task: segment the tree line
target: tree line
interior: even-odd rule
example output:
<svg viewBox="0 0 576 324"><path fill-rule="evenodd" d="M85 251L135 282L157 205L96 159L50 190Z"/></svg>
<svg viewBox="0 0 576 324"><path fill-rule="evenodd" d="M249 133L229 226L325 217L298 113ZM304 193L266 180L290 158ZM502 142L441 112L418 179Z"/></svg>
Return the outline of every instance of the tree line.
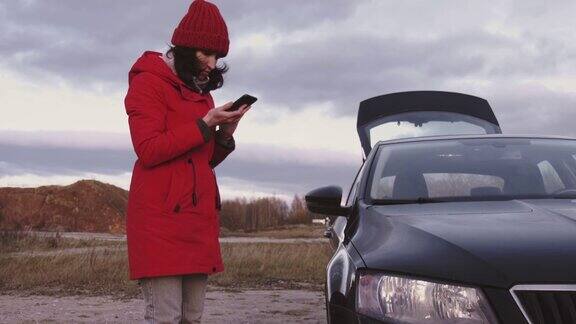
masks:
<svg viewBox="0 0 576 324"><path fill-rule="evenodd" d="M243 230L247 232L294 224L312 224L312 217L321 218L321 216L315 215L307 210L304 199L295 194L290 204L281 199L273 197L257 198L253 199L239 198L223 201L220 213L220 226L232 231Z"/></svg>

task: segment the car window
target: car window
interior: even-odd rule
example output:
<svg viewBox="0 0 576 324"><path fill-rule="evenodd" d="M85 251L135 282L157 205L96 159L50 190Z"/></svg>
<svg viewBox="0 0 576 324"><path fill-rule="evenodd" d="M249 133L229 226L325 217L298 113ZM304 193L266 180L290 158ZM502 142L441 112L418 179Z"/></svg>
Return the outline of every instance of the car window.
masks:
<svg viewBox="0 0 576 324"><path fill-rule="evenodd" d="M418 111L416 112L408 112L386 117L371 123L376 125L369 129L369 136L371 143L375 143L380 140L440 135L453 134L483 134L496 132L496 126L486 121L474 117L456 113L431 111Z"/></svg>
<svg viewBox="0 0 576 324"><path fill-rule="evenodd" d="M360 181L361 181L363 172L365 167L366 163L364 163L359 170L353 183L349 191L345 204L346 206L350 206L351 205L353 200L356 195Z"/></svg>
<svg viewBox="0 0 576 324"><path fill-rule="evenodd" d="M393 189L394 183L396 176L384 176L386 177L383 177L379 180L378 181L377 186L372 189L376 191L372 193L372 197L376 197L379 199L387 198L391 198L392 196Z"/></svg>
<svg viewBox="0 0 576 324"><path fill-rule="evenodd" d="M390 155L390 150L380 150L375 164L374 171L374 177L376 177L372 184L370 191L370 196L375 198L380 199L387 197L391 197L394 183L395 179L395 175L389 175L384 172L384 168L387 164L388 158ZM377 175L381 175L380 177Z"/></svg>
<svg viewBox="0 0 576 324"><path fill-rule="evenodd" d="M547 193L551 193L555 192L559 190L566 189L561 179L556 170L549 161L542 161L537 164L542 176L545 189Z"/></svg>
<svg viewBox="0 0 576 324"><path fill-rule="evenodd" d="M469 200L498 196L497 199L542 198L555 198L550 195L564 189L576 189L576 164L573 159L576 154L576 141L568 140L519 138L481 137L466 139L450 139L381 144L377 153L369 181L369 194L372 199L414 200L422 198L443 198L449 200L453 198L465 198Z"/></svg>

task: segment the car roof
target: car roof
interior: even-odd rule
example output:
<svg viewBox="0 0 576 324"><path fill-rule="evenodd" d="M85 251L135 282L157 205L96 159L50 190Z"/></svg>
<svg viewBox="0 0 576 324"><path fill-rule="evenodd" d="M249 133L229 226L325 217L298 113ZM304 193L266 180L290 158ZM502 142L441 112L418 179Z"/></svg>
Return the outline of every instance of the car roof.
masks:
<svg viewBox="0 0 576 324"><path fill-rule="evenodd" d="M453 135L431 136L424 136L408 138L385 140L377 142L376 145L384 145L404 143L415 142L430 141L447 140L470 139L479 138L477 139L492 138L515 138L538 139L546 139L569 140L576 140L576 138L572 137L561 136L547 135L533 135L511 134L479 134L475 135Z"/></svg>

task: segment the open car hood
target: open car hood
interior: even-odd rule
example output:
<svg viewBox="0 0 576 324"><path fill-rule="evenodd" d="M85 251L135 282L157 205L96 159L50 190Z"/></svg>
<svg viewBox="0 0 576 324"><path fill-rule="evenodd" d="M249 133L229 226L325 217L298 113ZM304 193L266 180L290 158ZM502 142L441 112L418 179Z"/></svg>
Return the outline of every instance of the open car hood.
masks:
<svg viewBox="0 0 576 324"><path fill-rule="evenodd" d="M475 134L495 134L502 133L499 124L488 102L484 99L469 95L459 93L435 91L412 91L388 94L364 100L360 104L357 119L357 129L365 156L369 155L374 143L384 140L425 136Z"/></svg>

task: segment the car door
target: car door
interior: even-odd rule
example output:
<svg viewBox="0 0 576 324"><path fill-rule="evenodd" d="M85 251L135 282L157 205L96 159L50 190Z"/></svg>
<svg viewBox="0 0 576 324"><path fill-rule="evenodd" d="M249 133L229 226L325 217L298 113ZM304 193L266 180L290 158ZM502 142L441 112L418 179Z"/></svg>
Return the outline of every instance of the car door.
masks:
<svg viewBox="0 0 576 324"><path fill-rule="evenodd" d="M382 140L427 136L473 134L500 134L501 130L498 122L489 104L485 99L465 94L451 92L433 91L412 91L388 94L364 100L360 104L357 119L357 129L365 158L368 155L375 143Z"/></svg>

